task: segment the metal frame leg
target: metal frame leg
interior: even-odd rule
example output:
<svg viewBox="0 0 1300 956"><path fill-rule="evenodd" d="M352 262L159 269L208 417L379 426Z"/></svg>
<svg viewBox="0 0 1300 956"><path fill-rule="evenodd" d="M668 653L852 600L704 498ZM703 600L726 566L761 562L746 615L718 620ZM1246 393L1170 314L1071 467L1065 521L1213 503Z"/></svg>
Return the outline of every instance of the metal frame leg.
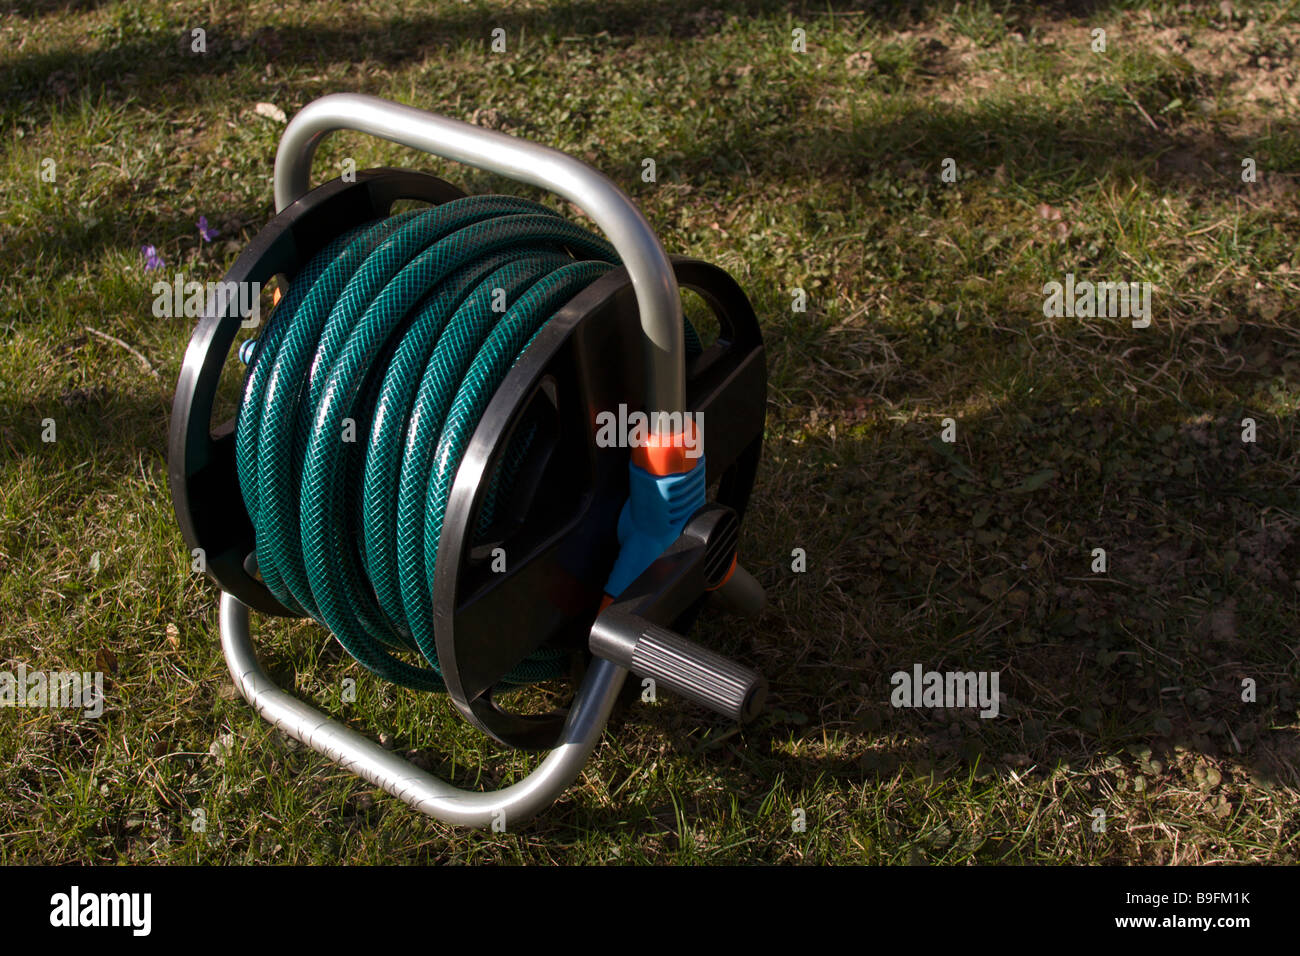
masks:
<svg viewBox="0 0 1300 956"><path fill-rule="evenodd" d="M461 790L426 772L282 690L264 673L252 646L248 608L231 595L222 592L220 608L220 628L223 652L236 687L260 715L290 736L431 817L456 826L512 828L549 806L574 782L599 739L628 671L604 660L594 659L573 701L558 746L523 780L497 791L482 792Z"/></svg>

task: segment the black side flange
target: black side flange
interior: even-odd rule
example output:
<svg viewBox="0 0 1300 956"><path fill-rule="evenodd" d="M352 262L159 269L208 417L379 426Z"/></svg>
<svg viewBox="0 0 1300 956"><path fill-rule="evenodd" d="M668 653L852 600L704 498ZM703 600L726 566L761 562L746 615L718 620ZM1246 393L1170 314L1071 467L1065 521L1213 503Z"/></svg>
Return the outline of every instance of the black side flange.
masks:
<svg viewBox="0 0 1300 956"><path fill-rule="evenodd" d="M292 615L249 570L247 559L254 549L254 532L240 492L235 464L234 422L213 423L211 419L222 370L242 321L236 299L220 311L212 300L191 337L175 394L170 429L169 474L174 510L188 548L202 549L208 578L218 587L259 612L283 616ZM277 275L291 281L302 267L331 240L354 226L388 215L394 202L405 199L441 204L464 196L456 187L430 175L399 169L375 169L357 173L356 182L331 181L309 192L276 216L251 242L224 277L223 282L264 284Z"/></svg>
<svg viewBox="0 0 1300 956"><path fill-rule="evenodd" d="M628 406L629 413L643 410L643 337L635 295L625 270L619 267L583 290L546 324L494 394L462 460L453 485L440 538L434 577L434 623L440 666L452 700L470 722L504 744L529 749L553 747L565 715L522 716L506 712L492 699L501 679L528 655L545 646L585 652L590 629L598 614L607 577L618 552L617 520L628 493L628 450L597 447L597 414ZM759 461L766 411L765 359L757 320L743 291L725 271L698 260L672 257L679 286L696 291L714 311L721 329L717 341L687 363L687 411L702 413L706 470L711 499L743 516ZM534 479L517 489L503 510L527 515L528 519L498 530L490 542L475 547L474 534L490 480L519 429L540 416L555 439L537 458ZM674 619L673 626L686 632L705 593L698 594ZM490 555L498 547L506 568Z"/></svg>

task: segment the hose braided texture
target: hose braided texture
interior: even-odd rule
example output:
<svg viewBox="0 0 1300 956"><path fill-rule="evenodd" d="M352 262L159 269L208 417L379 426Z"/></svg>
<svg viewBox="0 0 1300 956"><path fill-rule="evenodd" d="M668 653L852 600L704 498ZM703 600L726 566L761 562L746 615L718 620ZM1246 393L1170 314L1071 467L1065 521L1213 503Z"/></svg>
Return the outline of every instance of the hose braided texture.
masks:
<svg viewBox="0 0 1300 956"><path fill-rule="evenodd" d="M300 271L269 318L249 363L236 429L236 460L241 492L255 530L258 568L265 584L282 604L327 626L357 661L384 678L413 689L443 690L433 630L433 575L448 498L462 456L492 395L536 334L558 309L619 261L611 245L538 203L508 197L480 195L366 224L333 240ZM503 682L519 685L558 676L564 664L560 651L541 650L520 664ZM484 517L508 485L522 435L507 451L505 465L493 475ZM430 666L415 666L392 652L419 652Z"/></svg>

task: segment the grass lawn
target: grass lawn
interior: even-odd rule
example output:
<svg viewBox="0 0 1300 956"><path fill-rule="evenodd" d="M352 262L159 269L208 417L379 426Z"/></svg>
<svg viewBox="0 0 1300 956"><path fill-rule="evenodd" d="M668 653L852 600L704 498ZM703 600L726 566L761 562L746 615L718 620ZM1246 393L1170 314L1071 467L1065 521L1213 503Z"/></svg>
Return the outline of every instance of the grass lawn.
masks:
<svg viewBox="0 0 1300 956"><path fill-rule="evenodd" d="M129 862L1173 863L1297 862L1300 839L1300 2L788 3L767 0L507 2L14 2L0 15L0 669L103 671L108 703L97 721L70 710L0 709L0 863ZM514 133L568 151L613 176L636 200L670 251L718 262L744 285L763 321L770 375L767 442L741 550L770 597L760 620L706 614L694 633L764 671L773 686L767 713L741 730L675 699L622 709L578 783L544 816L510 833L460 832L426 818L273 730L234 691L217 644L216 591L191 569L166 486L170 399L193 322L150 314L157 275L217 280L272 213L271 170L282 123L254 110L266 102L291 115L316 96L363 91ZM462 721L445 699L408 693L374 679L313 622L258 620L267 669L284 685L463 786L499 787L534 767L538 756L502 752ZM934 671L997 671L1004 696L998 714L891 707L891 675L919 664ZM317 154L317 181L345 162L426 168L472 192L540 193L358 135L333 135ZM1151 283L1150 320L1044 314L1045 283L1078 280ZM164 272L145 274L144 244L166 260ZM658 182L642 182L642 159L655 158ZM199 215L221 234L201 240Z"/></svg>

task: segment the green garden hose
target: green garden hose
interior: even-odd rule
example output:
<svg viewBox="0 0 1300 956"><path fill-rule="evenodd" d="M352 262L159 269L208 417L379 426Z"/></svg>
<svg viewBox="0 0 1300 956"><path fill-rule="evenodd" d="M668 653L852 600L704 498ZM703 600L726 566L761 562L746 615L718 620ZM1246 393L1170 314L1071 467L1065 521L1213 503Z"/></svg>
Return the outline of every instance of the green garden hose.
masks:
<svg viewBox="0 0 1300 956"><path fill-rule="evenodd" d="M492 395L534 336L561 306L619 262L611 244L535 202L502 196L470 197L368 223L333 240L295 276L252 350L236 425L236 460L241 493L255 530L258 572L269 590L290 610L309 615L331 630L352 657L383 678L414 689L443 690L433 630L433 574L447 501L463 453ZM490 482L479 530L487 526L496 497L506 491L532 434L517 435ZM515 685L556 677L564 666L561 652L542 649L522 662L504 681ZM395 657L393 651L419 651L430 666L416 666ZM698 337L687 327L689 351L699 352Z"/></svg>

